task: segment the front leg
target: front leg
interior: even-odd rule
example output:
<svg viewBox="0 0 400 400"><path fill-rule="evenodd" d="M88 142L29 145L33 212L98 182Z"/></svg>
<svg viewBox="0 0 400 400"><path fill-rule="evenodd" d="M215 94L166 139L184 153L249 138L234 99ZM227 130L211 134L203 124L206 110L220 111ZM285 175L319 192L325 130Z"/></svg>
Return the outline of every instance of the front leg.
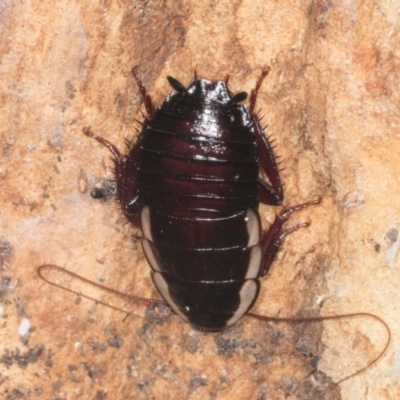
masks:
<svg viewBox="0 0 400 400"><path fill-rule="evenodd" d="M138 220L138 216L140 209L137 186L137 182L139 155L143 134L141 134L129 154L127 159L123 156L121 154L115 145L91 131L87 126L83 131L86 135L95 139L100 143L109 149L113 156L115 180L117 187L117 196L121 203L122 210L129 222L137 224Z"/></svg>
<svg viewBox="0 0 400 400"><path fill-rule="evenodd" d="M154 110L151 98L143 84L137 73L136 65L131 72L137 83L145 105L147 116L142 125L142 129L136 142L132 147L126 157L121 155L117 147L105 139L92 132L88 126L82 130L87 136L92 137L109 149L113 156L115 178L117 186L117 193L121 206L123 212L128 221L134 224L138 224L139 214L141 207L138 190L138 170L140 155L143 139L147 132L149 122L153 116Z"/></svg>
<svg viewBox="0 0 400 400"><path fill-rule="evenodd" d="M263 252L263 263L261 271L261 277L267 274L285 237L289 234L302 227L306 227L310 225L310 222L300 223L295 225L290 228L284 229L283 225L289 218L292 213L300 210L312 205L318 204L322 201L320 196L317 199L300 204L284 208L280 214L276 216L274 221L268 230L264 231L260 242Z"/></svg>

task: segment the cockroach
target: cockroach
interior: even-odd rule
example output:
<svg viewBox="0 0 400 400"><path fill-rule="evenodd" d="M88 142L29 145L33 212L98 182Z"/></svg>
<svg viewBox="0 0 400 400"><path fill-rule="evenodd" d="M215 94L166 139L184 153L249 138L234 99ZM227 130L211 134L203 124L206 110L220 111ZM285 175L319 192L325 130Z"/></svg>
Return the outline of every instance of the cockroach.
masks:
<svg viewBox="0 0 400 400"><path fill-rule="evenodd" d="M283 202L282 183L271 145L266 137L254 112L258 90L269 69L265 68L251 94L249 110L241 104L248 94L242 91L234 95L230 92L225 81L210 81L198 77L187 89L176 79L168 76L168 81L174 90L155 111L151 99L134 69L133 73L145 102L147 114L137 141L124 158L114 145L85 127L84 132L110 149L114 157L117 194L124 214L129 222L135 223L139 220L143 236L141 243L146 258L151 267L152 280L165 301L183 320L201 330L218 331L231 326L250 310L259 295L260 278L266 275L285 236L308 223L299 224L289 229L283 228L283 224L293 212L320 202L320 198L298 205L287 207L277 216L268 230L262 233L258 208L259 202L275 206ZM260 166L269 180L270 184L258 177Z"/></svg>
<svg viewBox="0 0 400 400"><path fill-rule="evenodd" d="M232 93L227 86L227 81L210 81L196 76L192 84L187 87L171 76L166 77L173 90L158 108L154 109L151 98L138 75L136 66L132 71L144 101L146 115L136 142L125 156L110 142L94 133L90 128L84 128L84 134L95 139L111 151L115 168L116 194L126 219L133 224L140 224L142 249L151 268L151 277L161 296L176 314L197 329L216 332L232 326L246 314L265 320L300 322L358 316L370 316L382 322L390 333L384 321L372 314L360 313L337 316L295 319L271 318L249 313L260 292L260 279L267 274L285 237L300 228L309 226L309 221L285 228L284 224L293 213L321 202L321 197L301 204L284 207L267 230L262 231L258 209L259 203L275 206L281 205L284 197L281 179L271 143L265 135L255 111L256 100L261 84L270 69L264 68L250 96L249 109L241 103L248 97L246 92ZM102 190L92 191L93 198L102 197ZM261 167L269 182L258 176ZM388 345L387 341L386 347L370 365L383 355Z"/></svg>

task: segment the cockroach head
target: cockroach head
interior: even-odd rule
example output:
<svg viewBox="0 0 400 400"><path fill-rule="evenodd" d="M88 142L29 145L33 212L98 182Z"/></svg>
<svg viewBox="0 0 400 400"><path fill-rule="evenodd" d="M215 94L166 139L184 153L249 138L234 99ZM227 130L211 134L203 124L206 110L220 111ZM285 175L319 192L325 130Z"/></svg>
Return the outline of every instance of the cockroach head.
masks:
<svg viewBox="0 0 400 400"><path fill-rule="evenodd" d="M232 94L227 87L225 81L210 81L202 78L198 78L188 87L187 92L192 98L209 103L214 103L227 104L231 103L232 99Z"/></svg>

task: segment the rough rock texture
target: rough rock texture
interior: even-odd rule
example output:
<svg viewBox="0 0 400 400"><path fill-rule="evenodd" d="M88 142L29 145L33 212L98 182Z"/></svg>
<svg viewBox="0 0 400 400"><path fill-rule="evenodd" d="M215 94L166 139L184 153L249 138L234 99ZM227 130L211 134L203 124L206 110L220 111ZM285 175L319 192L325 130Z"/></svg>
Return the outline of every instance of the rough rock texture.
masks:
<svg viewBox="0 0 400 400"><path fill-rule="evenodd" d="M210 1L72 1L0 2L0 188L0 397L7 399L314 399L399 399L399 292L400 204L398 197L400 169L399 157L400 97L400 11L396 1ZM210 80L229 77L232 92L252 89L263 65L270 65L272 70L261 91L258 102L282 163L286 205L323 195L323 203L296 215L288 225L311 218L312 225L289 236L263 287L255 312L272 316L313 316L365 311L384 317L393 332L393 342L384 357L373 367L336 387L334 383L365 365L378 354L385 342L385 330L375 321L363 318L311 324L275 324L245 318L232 329L219 335L197 332L172 315L155 319L166 310L128 303L103 290L99 290L56 272L50 278L110 304L132 310L145 318L130 316L51 286L38 278L37 267L50 262L127 293L157 298L140 246L134 239L139 230L126 225L116 203L95 201L88 194L100 177L112 177L108 151L82 134L82 128L88 125L122 149L126 139L134 139L143 106L130 70L135 64L157 105L170 90L164 77L169 74L189 85L194 71ZM261 214L266 227L276 210L262 206Z"/></svg>

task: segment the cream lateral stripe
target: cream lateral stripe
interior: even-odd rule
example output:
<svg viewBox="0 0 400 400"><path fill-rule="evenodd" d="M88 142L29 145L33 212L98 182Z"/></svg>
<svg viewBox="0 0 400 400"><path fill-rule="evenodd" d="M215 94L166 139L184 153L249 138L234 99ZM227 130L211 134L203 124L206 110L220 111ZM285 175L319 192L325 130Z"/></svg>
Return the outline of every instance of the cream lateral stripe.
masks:
<svg viewBox="0 0 400 400"><path fill-rule="evenodd" d="M154 253L149 241L148 240L143 238L141 241L142 248L148 262L153 270L161 272L161 269L157 258L155 254Z"/></svg>
<svg viewBox="0 0 400 400"><path fill-rule="evenodd" d="M246 213L245 218L246 226L249 237L247 247L250 247L255 245L259 243L260 239L260 235L261 229L259 220L257 216L253 211L249 210Z"/></svg>
<svg viewBox="0 0 400 400"><path fill-rule="evenodd" d="M159 292L164 299L168 304L175 312L178 315L185 321L188 322L188 318L180 311L179 307L175 304L170 295L168 285L161 273L157 272L153 272L152 277L154 283Z"/></svg>
<svg viewBox="0 0 400 400"><path fill-rule="evenodd" d="M153 242L153 240L151 232L150 211L150 210L148 206L144 206L141 211L140 220L141 218L141 229L144 237L148 240L152 242Z"/></svg>
<svg viewBox="0 0 400 400"><path fill-rule="evenodd" d="M237 322L248 310L250 306L256 298L257 292L257 283L253 280L247 280L243 285L239 293L240 297L240 303L238 308L232 317L228 320L226 325L227 327L231 326Z"/></svg>
<svg viewBox="0 0 400 400"><path fill-rule="evenodd" d="M245 279L257 279L259 276L260 271L262 263L262 252L261 247L257 245L252 247L251 250L249 262Z"/></svg>

